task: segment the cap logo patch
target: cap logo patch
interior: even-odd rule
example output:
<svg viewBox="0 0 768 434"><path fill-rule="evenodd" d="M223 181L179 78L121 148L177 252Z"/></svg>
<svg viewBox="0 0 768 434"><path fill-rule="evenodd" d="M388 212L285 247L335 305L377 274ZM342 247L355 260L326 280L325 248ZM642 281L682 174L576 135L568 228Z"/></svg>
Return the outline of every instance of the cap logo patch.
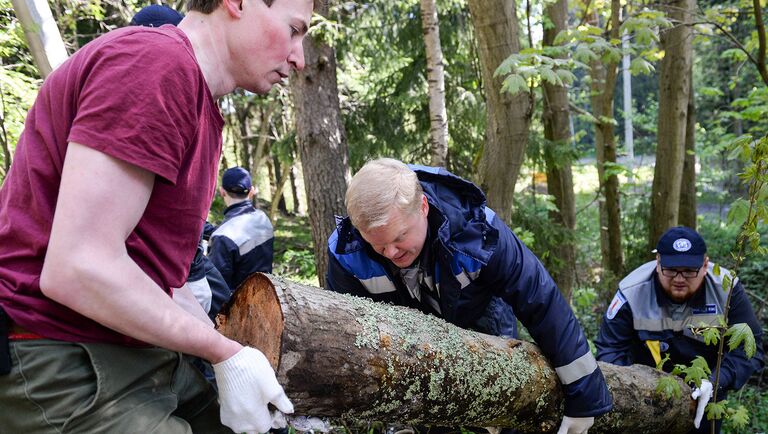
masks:
<svg viewBox="0 0 768 434"><path fill-rule="evenodd" d="M675 251L680 252L685 252L691 249L692 245L690 241L688 239L684 238L680 238L676 240L675 240L672 246Z"/></svg>

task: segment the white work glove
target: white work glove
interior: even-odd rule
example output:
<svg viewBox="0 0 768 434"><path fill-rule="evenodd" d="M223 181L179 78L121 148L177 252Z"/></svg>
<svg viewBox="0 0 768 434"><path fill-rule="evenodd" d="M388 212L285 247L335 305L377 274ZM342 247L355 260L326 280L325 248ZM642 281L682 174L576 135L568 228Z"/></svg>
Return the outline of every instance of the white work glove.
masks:
<svg viewBox="0 0 768 434"><path fill-rule="evenodd" d="M292 413L294 409L292 404L277 381L274 371L263 353L253 347L245 347L228 359L213 365L215 375L219 390L220 412L221 422L237 433L265 433L273 427L273 423L280 425L280 418L270 414L267 406L270 402L280 411L284 413ZM285 422L283 417L282 421L283 427Z"/></svg>
<svg viewBox="0 0 768 434"><path fill-rule="evenodd" d="M572 417L564 416L561 424L557 434L587 434L589 429L594 423L594 417Z"/></svg>
<svg viewBox="0 0 768 434"><path fill-rule="evenodd" d="M701 421L703 417L705 408L712 396L713 392L713 386L711 382L707 380L702 380L700 387L694 389L691 395L691 398L697 400L697 407L693 425L698 429L700 426Z"/></svg>

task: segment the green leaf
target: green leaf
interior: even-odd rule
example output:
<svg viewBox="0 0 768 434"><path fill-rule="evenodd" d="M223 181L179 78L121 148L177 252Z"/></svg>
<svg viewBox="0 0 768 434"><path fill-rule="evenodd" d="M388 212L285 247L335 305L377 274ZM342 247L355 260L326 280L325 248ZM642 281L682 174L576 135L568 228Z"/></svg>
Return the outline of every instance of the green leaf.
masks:
<svg viewBox="0 0 768 434"><path fill-rule="evenodd" d="M554 71L550 68L543 67L545 68L541 68L541 73L542 79L551 84L557 86L562 86L562 82Z"/></svg>
<svg viewBox="0 0 768 434"><path fill-rule="evenodd" d="M738 198L732 203L730 208L728 212L727 220L729 225L735 224L739 225L745 221L749 214L749 210L750 206L748 201L742 198Z"/></svg>
<svg viewBox="0 0 768 434"><path fill-rule="evenodd" d="M649 62L644 59L640 58L634 58L630 64L630 70L633 75L638 75L642 74L644 75L652 73L655 69L653 65Z"/></svg>
<svg viewBox="0 0 768 434"><path fill-rule="evenodd" d="M747 409L743 405L739 405L728 418L730 422L734 427L739 428L746 428L750 421L749 413Z"/></svg>
<svg viewBox="0 0 768 434"><path fill-rule="evenodd" d="M706 373L707 375L711 375L711 371L705 358L701 356L697 356L691 361L691 366L700 369ZM697 386L700 386L700 383L697 383Z"/></svg>
<svg viewBox="0 0 768 434"><path fill-rule="evenodd" d="M707 419L711 420L722 419L723 415L725 414L727 401L721 401L719 402L710 402L706 407Z"/></svg>
<svg viewBox="0 0 768 434"><path fill-rule="evenodd" d="M666 353L663 359L660 360L656 365L656 369L661 371L663 367L663 366L670 358L670 354L668 353Z"/></svg>
<svg viewBox="0 0 768 434"><path fill-rule="evenodd" d="M698 91L701 95L705 96L714 97L720 97L724 95L723 91L718 88L712 87L708 87L704 86L706 87L699 88Z"/></svg>
<svg viewBox="0 0 768 434"><path fill-rule="evenodd" d="M516 74L510 74L504 81L502 87L502 92L507 92L514 95L523 91L527 91L528 87L526 82L524 78L520 75Z"/></svg>
<svg viewBox="0 0 768 434"><path fill-rule="evenodd" d="M674 398L675 399L680 399L682 394L681 391L680 386L675 377L669 376L664 376L659 379L655 392L659 395L664 397L668 399Z"/></svg>
<svg viewBox="0 0 768 434"><path fill-rule="evenodd" d="M558 76L564 84L568 85L573 83L576 79L576 76L570 71L569 70L560 68L556 70L556 72Z"/></svg>
<svg viewBox="0 0 768 434"><path fill-rule="evenodd" d="M720 333L718 329L713 327L709 327L711 328L706 328L703 332L703 338L706 345L713 345L717 344L720 338Z"/></svg>
<svg viewBox="0 0 768 434"><path fill-rule="evenodd" d="M739 345L743 344L745 352L748 358L753 357L756 351L756 342L751 328L745 323L739 323L731 326L725 333L724 337L728 338L729 351L736 349Z"/></svg>

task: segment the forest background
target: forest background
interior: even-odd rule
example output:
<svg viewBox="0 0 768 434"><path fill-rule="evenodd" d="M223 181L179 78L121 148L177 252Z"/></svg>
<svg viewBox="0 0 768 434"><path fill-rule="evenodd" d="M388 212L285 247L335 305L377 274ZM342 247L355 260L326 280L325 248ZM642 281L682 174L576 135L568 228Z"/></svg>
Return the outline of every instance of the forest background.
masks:
<svg viewBox="0 0 768 434"><path fill-rule="evenodd" d="M318 2L312 30L306 44L307 68L264 98L240 90L218 101L226 122L221 170L240 164L256 175L258 204L268 212L276 228L275 274L321 287L327 260L324 243L334 226L333 216L344 214L343 197L347 180L366 160L385 155L414 163L440 165L484 187L490 205L546 264L592 340L621 276L651 258L654 242L668 226L683 224L697 228L707 241L710 258L728 268L738 265L733 253L746 212L747 187L741 174L748 165L734 153L765 136L768 110L768 74L762 0L669 0L662 3L615 0L382 0L375 2ZM25 116L49 68L44 63L53 56L27 42L47 28L23 25L18 10L23 0L0 0L0 146L0 183L9 169ZM114 0L90 1L52 0L48 3L64 51L70 54L100 34L127 25L134 13L150 2ZM768 301L768 257L757 249L738 264L741 279L765 331ZM750 410L749 432L768 432L768 383L759 373L734 397ZM219 198L212 204L210 221L220 221L223 205ZM758 238L767 238L764 220L757 227ZM166 3L183 12L182 1ZM726 423L725 432L738 431Z"/></svg>

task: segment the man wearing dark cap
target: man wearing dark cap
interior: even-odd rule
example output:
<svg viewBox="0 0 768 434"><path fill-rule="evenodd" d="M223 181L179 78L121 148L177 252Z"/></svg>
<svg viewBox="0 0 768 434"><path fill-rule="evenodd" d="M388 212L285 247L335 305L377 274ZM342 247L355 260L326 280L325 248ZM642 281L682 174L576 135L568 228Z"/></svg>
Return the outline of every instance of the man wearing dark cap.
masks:
<svg viewBox="0 0 768 434"><path fill-rule="evenodd" d="M233 292L253 272L272 272L274 232L272 225L266 214L252 205L254 190L249 172L241 167L234 167L226 170L222 178L222 185L219 192L227 206L224 212L224 221L212 234L210 239L209 256Z"/></svg>
<svg viewBox="0 0 768 434"><path fill-rule="evenodd" d="M130 23L130 25L152 27L159 27L166 24L170 24L176 26L184 18L181 14L175 10L165 5L154 4L142 8L133 18Z"/></svg>
<svg viewBox="0 0 768 434"><path fill-rule="evenodd" d="M721 267L718 274L706 254L706 243L695 230L680 226L670 229L661 236L656 247L656 259L637 268L620 282L618 291L609 306L596 342L598 360L624 366L638 363L654 367L668 355L670 360L662 368L669 373L676 364L689 364L697 356L703 356L712 370L716 367L717 345L704 345L702 336L692 333L691 327L699 327L703 324L716 326L723 315L728 294L723 287L724 278L732 273ZM763 367L761 339L762 331L741 283L735 279L728 317L728 324L746 323L751 328L757 342L757 353L749 359L741 347L726 353L721 367L718 399L725 398L726 391L740 389L752 374ZM693 433L710 433L710 421L702 418L706 405L711 398L714 379L714 371L709 381L704 380L694 390L692 398L698 400Z"/></svg>

